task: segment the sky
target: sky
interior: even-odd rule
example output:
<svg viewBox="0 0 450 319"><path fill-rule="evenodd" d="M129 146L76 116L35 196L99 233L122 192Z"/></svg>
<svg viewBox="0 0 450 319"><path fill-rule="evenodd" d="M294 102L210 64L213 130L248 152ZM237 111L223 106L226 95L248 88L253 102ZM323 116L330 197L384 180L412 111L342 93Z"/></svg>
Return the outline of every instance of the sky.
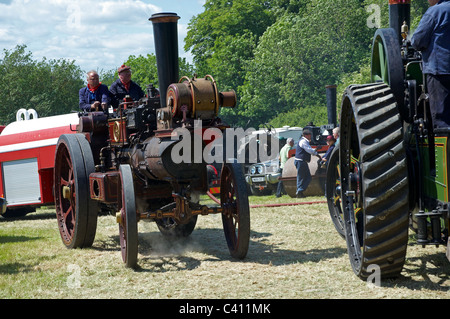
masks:
<svg viewBox="0 0 450 319"><path fill-rule="evenodd" d="M152 14L162 12L176 12L180 18L178 22L179 55L192 63L192 58L189 52L184 52L184 38L187 33L188 24L192 17L202 12L205 0L0 0L0 59L3 58L3 49L12 50L19 44L25 44L35 60L41 60L44 56L48 59L60 59L75 60L75 64L80 66L82 70L87 71L93 69L98 71L115 69L123 63L131 55L145 55L154 52L152 23L148 20Z"/></svg>

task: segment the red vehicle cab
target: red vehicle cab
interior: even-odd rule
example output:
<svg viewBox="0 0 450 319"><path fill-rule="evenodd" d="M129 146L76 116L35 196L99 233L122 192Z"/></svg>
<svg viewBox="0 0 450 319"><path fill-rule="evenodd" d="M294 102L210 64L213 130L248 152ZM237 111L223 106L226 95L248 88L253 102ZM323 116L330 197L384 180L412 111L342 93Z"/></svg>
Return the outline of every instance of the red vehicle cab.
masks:
<svg viewBox="0 0 450 319"><path fill-rule="evenodd" d="M41 206L54 204L53 189L53 174L55 155L55 149L58 139L61 135L74 133L79 122L78 113L39 118L34 110L28 110L20 109L17 114L16 121L0 128L0 202L1 208L0 213L5 217L13 217L22 216Z"/></svg>

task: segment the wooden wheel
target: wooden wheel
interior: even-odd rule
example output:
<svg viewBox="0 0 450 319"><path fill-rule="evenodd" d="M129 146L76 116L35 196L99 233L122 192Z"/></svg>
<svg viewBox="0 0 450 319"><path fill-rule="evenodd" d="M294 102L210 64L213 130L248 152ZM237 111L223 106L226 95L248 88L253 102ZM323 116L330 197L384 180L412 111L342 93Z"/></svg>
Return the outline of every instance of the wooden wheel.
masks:
<svg viewBox="0 0 450 319"><path fill-rule="evenodd" d="M250 212L248 200L247 188L240 164L236 163L224 163L221 175L221 205L223 210L222 219L225 236L230 253L233 258L241 259L245 258L248 250L250 234Z"/></svg>
<svg viewBox="0 0 450 319"><path fill-rule="evenodd" d="M56 215L59 229L62 240L65 246L69 248L75 248L90 247L94 240L96 231L98 208L96 202L90 199L89 188L89 174L95 171L93 156L89 144L83 134L67 134L60 137L57 144L55 158L54 186Z"/></svg>
<svg viewBox="0 0 450 319"><path fill-rule="evenodd" d="M121 185L122 203L120 213L119 228L120 242L122 258L127 267L134 268L137 266L138 245L138 234L137 215L133 180L133 176L129 165L120 165L119 171L120 175L120 187Z"/></svg>

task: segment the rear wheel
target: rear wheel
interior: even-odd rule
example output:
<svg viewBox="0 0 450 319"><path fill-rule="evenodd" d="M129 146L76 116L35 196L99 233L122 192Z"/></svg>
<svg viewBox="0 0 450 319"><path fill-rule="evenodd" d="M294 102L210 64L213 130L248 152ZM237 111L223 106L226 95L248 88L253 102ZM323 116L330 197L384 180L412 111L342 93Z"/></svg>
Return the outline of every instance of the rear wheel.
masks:
<svg viewBox="0 0 450 319"><path fill-rule="evenodd" d="M383 83L358 86L351 86L347 88L342 105L340 136L340 166L346 240L351 264L355 274L365 280L370 274L371 265L379 265L382 278L398 276L401 271L405 260L408 237L408 220L409 212L408 197L409 193L406 155L403 143L402 123L394 96L388 86Z"/></svg>
<svg viewBox="0 0 450 319"><path fill-rule="evenodd" d="M56 149L54 179L54 188L56 215L60 233L62 240L66 247L71 248L75 248L90 247L94 241L96 230L98 210L98 205L90 198L89 189L89 174L95 171L93 158L89 143L82 134L69 134L60 136Z"/></svg>

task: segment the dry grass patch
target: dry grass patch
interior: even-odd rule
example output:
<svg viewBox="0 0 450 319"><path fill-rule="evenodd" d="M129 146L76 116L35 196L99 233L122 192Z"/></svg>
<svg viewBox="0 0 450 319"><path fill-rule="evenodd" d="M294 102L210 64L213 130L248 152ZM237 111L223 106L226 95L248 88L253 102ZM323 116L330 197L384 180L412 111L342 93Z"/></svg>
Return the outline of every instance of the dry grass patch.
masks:
<svg viewBox="0 0 450 319"><path fill-rule="evenodd" d="M196 228L191 236L183 241L166 242L153 222L139 222L139 268L135 270L125 268L120 257L118 227L113 216L99 216L96 240L91 248L70 250L64 247L59 236L53 210L42 210L17 220L0 219L0 298L198 298L268 298L272 299L299 298L331 299L342 298L448 298L450 264L446 259L444 248L409 246L407 260L401 277L395 280L383 281L381 287L370 287L353 274L348 259L345 242L335 231L329 216L326 204L306 205L251 209L251 241L247 258L242 261L233 260L229 254L224 237L220 215L200 216ZM297 201L286 196L280 199L271 196L250 198L252 204ZM323 201L318 197L305 199L309 201Z"/></svg>

